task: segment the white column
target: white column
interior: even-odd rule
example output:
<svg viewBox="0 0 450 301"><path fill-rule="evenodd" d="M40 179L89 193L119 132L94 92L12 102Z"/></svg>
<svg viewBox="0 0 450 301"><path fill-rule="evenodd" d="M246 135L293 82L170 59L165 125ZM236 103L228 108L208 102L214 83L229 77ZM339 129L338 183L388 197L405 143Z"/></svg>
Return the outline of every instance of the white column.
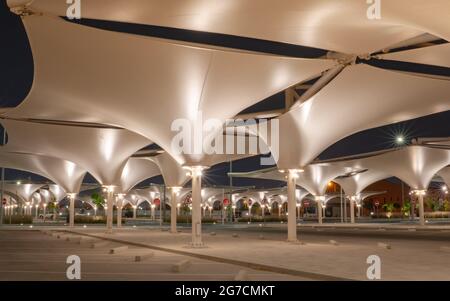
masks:
<svg viewBox="0 0 450 301"><path fill-rule="evenodd" d="M424 208L424 196L426 192L425 190L419 190L415 192L418 196L419 204L419 213L420 225L423 226L425 225Z"/></svg>
<svg viewBox="0 0 450 301"><path fill-rule="evenodd" d="M298 176L296 170L289 170L288 174L287 185L288 210L288 242L297 242L297 229L296 222L297 224L296 215L296 200L295 196L296 184L296 179Z"/></svg>
<svg viewBox="0 0 450 301"><path fill-rule="evenodd" d="M113 227L113 217L114 197L114 187L112 186L108 186L106 187L107 191L107 221L106 223L107 233L112 233Z"/></svg>
<svg viewBox="0 0 450 301"><path fill-rule="evenodd" d="M356 196L351 196L350 201L350 211L351 223L354 224L355 222L355 212L354 208L355 204Z"/></svg>
<svg viewBox="0 0 450 301"><path fill-rule="evenodd" d="M171 223L171 228L170 232L173 233L177 233L177 213L179 209L179 208L177 205L177 196L180 188L178 187L171 187L171 219L170 217Z"/></svg>
<svg viewBox="0 0 450 301"><path fill-rule="evenodd" d="M137 205L132 205L133 211L133 219L136 219L137 217L137 211L136 213L137 209Z"/></svg>
<svg viewBox="0 0 450 301"><path fill-rule="evenodd" d="M122 210L124 194L118 194L117 199L117 226L118 228L122 227Z"/></svg>
<svg viewBox="0 0 450 301"><path fill-rule="evenodd" d="M323 220L322 215L323 208L322 207L322 201L324 201L325 197L323 196L316 196L317 207L318 219L318 223L321 224L322 224Z"/></svg>
<svg viewBox="0 0 450 301"><path fill-rule="evenodd" d="M155 206L153 203L151 206L151 219L154 220L155 220Z"/></svg>
<svg viewBox="0 0 450 301"><path fill-rule="evenodd" d="M69 206L69 227L73 228L74 226L75 207L75 200L76 194L74 193L70 193L69 196L70 203Z"/></svg>
<svg viewBox="0 0 450 301"><path fill-rule="evenodd" d="M202 167L197 166L192 168L192 214L192 238L191 247L202 247L203 245L202 239L201 216L201 202L202 198L201 195L201 187Z"/></svg>
<svg viewBox="0 0 450 301"><path fill-rule="evenodd" d="M35 206L35 217L37 220L38 216L38 212L39 206L37 203Z"/></svg>
<svg viewBox="0 0 450 301"><path fill-rule="evenodd" d="M47 204L43 204L43 219L44 223L46 219L46 210Z"/></svg>

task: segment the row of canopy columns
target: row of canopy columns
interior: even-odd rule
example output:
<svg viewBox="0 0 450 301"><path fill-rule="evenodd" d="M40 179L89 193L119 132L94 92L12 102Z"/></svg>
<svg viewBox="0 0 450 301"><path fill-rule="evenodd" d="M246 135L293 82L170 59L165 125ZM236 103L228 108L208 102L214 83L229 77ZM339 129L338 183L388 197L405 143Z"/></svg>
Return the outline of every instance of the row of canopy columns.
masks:
<svg viewBox="0 0 450 301"><path fill-rule="evenodd" d="M356 198L356 196L352 196L351 198L350 196L350 220L351 224L354 224L355 222L355 213L354 209Z"/></svg>
<svg viewBox="0 0 450 301"><path fill-rule="evenodd" d="M204 167L200 166L190 167L190 173L192 181L192 233L191 248L205 247L202 240L202 228L201 224L202 212L201 203L202 199L201 192L202 187L201 180ZM298 173L302 171L293 169L288 171L287 180L288 216L288 242L298 242L297 231L297 219L296 186L296 181ZM107 224L106 222L107 233L112 233L113 227L114 188L114 186L106 186L105 189L107 193ZM170 233L177 233L177 196L181 187L171 187L171 218ZM418 196L420 225L425 225L424 210L424 200L425 190L415 190L414 193ZM75 201L76 193L69 193L68 196L70 201L69 208L69 227L74 227L75 205ZM122 227L122 208L123 200L125 195L120 192L117 196L117 227ZM323 207L322 203L326 200L324 196L316 196L315 199L317 203L318 223L322 225L323 219ZM355 223L355 212L354 208L357 197L353 195L350 199L350 213L351 223Z"/></svg>
<svg viewBox="0 0 450 301"><path fill-rule="evenodd" d="M117 227L122 227L122 212L123 200L125 196L125 194L120 193L118 194L117 195Z"/></svg>
<svg viewBox="0 0 450 301"><path fill-rule="evenodd" d="M178 192L180 191L181 187L172 187L170 188L171 194L171 209L170 213L171 215L170 222L171 220L170 231L172 233L177 233L177 212L178 214L177 200Z"/></svg>
<svg viewBox="0 0 450 301"><path fill-rule="evenodd" d="M287 186L288 208L288 242L297 242L297 234L296 205L296 198L295 194L296 188L296 180L298 176L296 170L289 170L287 178Z"/></svg>
<svg viewBox="0 0 450 301"><path fill-rule="evenodd" d="M288 235L287 242L298 242L297 231L297 214L296 189L296 181L298 178L298 173L303 172L302 170L296 169L289 169L287 176L287 188L288 210Z"/></svg>
<svg viewBox="0 0 450 301"><path fill-rule="evenodd" d="M424 208L424 196L426 193L426 191L424 190L414 190L416 191L412 191L418 196L419 206L419 221L421 226L425 225Z"/></svg>
<svg viewBox="0 0 450 301"><path fill-rule="evenodd" d="M107 193L106 206L107 210L106 215L107 221L106 223L107 233L112 233L113 227L114 188L115 186L104 186ZM172 202L171 211L171 233L177 233L177 209L176 202L177 194L181 187L171 187L171 198ZM193 203L194 205L194 199L196 200L195 204L201 204L201 169L200 172L192 172L197 176L193 177ZM200 235L193 235L192 241L193 245L202 245L201 236L201 212L198 217L194 212L197 213L201 211L200 205L198 205L199 210L195 210L193 205L193 222L195 220L198 229L194 232ZM76 193L68 193L67 195L69 199L69 227L74 228L75 207ZM117 227L122 227L122 207L125 194L121 193L116 194L117 220ZM133 206L133 218L136 218L136 210L137 206ZM200 193L197 192L197 198L194 198L194 186L196 191L200 191Z"/></svg>
<svg viewBox="0 0 450 301"><path fill-rule="evenodd" d="M69 227L73 228L74 226L75 208L76 193L70 193L68 194L69 200Z"/></svg>
<svg viewBox="0 0 450 301"><path fill-rule="evenodd" d="M114 195L114 186L106 186L105 188L107 192L107 204L106 202L107 210L107 221L106 223L107 233L112 233L113 223L113 217ZM69 227L73 229L75 222L75 205L76 197L77 193L68 193L67 195L69 199ZM121 206L122 205L118 204L118 209L117 226L121 228ZM124 197L120 193L118 196L120 203L120 199Z"/></svg>
<svg viewBox="0 0 450 301"><path fill-rule="evenodd" d="M195 166L190 168L191 169L192 191L192 236L191 247L197 248L199 247L203 247L202 237L201 216L201 203L202 199L201 192L201 184L202 172L205 167L199 166Z"/></svg>
<svg viewBox="0 0 450 301"><path fill-rule="evenodd" d="M106 223L107 233L112 233L113 227L113 217L114 197L114 186L106 186L107 200L106 199L107 209L107 219Z"/></svg>
<svg viewBox="0 0 450 301"><path fill-rule="evenodd" d="M298 240L297 235L296 206L297 206L295 193L296 189L296 180L298 177L298 172L301 172L301 170L289 170L287 177L287 187L288 209L288 242L295 242ZM424 208L424 196L427 192L424 190L414 190L413 192L418 196L419 210L419 222L421 226L425 225ZM323 210L324 208L323 203L325 200L325 196L315 196L316 204L317 206L318 224L323 224ZM353 224L355 223L355 206L357 202L357 196L352 196L349 198L350 202L350 223Z"/></svg>

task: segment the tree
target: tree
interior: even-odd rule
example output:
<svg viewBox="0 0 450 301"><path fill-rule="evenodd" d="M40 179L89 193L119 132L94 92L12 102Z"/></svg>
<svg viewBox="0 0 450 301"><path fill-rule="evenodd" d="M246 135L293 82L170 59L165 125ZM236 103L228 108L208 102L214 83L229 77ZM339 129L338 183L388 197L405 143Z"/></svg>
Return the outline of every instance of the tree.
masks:
<svg viewBox="0 0 450 301"><path fill-rule="evenodd" d="M410 200L408 199L406 200L405 200L402 207L401 206L402 217L405 216L409 216L409 215L411 211L411 205L412 205Z"/></svg>
<svg viewBox="0 0 450 301"><path fill-rule="evenodd" d="M438 211L439 209L439 203L433 198L432 197L428 197L426 200L426 204L428 208L429 207L434 213L434 211Z"/></svg>
<svg viewBox="0 0 450 301"><path fill-rule="evenodd" d="M382 206L383 208L387 213L388 218L391 218L392 214L393 210L394 212L395 207L394 203L387 203Z"/></svg>
<svg viewBox="0 0 450 301"><path fill-rule="evenodd" d="M48 205L48 210L51 210L56 209L56 206L54 202L49 202Z"/></svg>
<svg viewBox="0 0 450 301"><path fill-rule="evenodd" d="M450 211L450 202L447 200L445 200L443 204L443 207L444 211Z"/></svg>
<svg viewBox="0 0 450 301"><path fill-rule="evenodd" d="M103 196L95 192L91 195L91 200L92 198L93 202L97 207L102 206L105 204L105 201Z"/></svg>

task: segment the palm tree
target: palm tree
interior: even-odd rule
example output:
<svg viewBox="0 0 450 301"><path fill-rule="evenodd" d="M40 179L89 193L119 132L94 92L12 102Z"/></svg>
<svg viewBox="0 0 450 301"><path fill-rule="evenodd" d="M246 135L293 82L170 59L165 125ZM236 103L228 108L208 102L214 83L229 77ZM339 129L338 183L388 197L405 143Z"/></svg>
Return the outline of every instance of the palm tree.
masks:
<svg viewBox="0 0 450 301"><path fill-rule="evenodd" d="M404 217L402 216L408 216L410 214L411 208L411 202L408 198L408 200L404 201L402 208L401 206L402 218Z"/></svg>
<svg viewBox="0 0 450 301"><path fill-rule="evenodd" d="M104 197L101 195L95 192L91 195L91 199L92 199L94 204L98 207L100 206L104 207L103 206L105 202Z"/></svg>
<svg viewBox="0 0 450 301"><path fill-rule="evenodd" d="M394 203L387 203L382 206L385 211L389 213L387 214L388 218L391 218L392 214L393 210L394 212L395 207Z"/></svg>

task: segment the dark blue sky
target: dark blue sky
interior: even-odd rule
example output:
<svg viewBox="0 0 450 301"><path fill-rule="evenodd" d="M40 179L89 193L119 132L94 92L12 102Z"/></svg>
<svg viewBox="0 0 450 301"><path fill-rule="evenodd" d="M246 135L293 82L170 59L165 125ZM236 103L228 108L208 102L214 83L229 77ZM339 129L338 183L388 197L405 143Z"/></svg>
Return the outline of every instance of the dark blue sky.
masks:
<svg viewBox="0 0 450 301"><path fill-rule="evenodd" d="M0 37L1 41L0 54L0 107L13 107L19 104L25 97L30 89L33 78L33 61L26 34L21 21L19 17L9 12L4 1L0 1ZM169 28L84 19L81 24L117 31L207 44L296 57L314 58L325 54L326 50L317 49L275 42L224 35ZM326 150L320 155L320 159L326 159L394 147L395 136L401 134L409 138L428 136L450 136L450 111L365 131L350 136L338 142ZM411 71L446 76L450 76L450 69L413 64L394 62L387 62L372 60L369 64L388 69ZM210 185L225 185L229 182L226 174L229 170L229 164L225 163L212 168L207 172L204 182ZM277 94L246 110L246 112L282 108L284 104L283 94ZM259 158L251 158L233 163L233 171L249 171L259 168ZM234 179L234 184L246 186L273 186L274 182L259 181L240 179ZM8 170L6 174L7 179L25 179L31 176L27 173ZM163 180L159 177L150 181L159 183ZM33 175L31 179L42 179ZM85 180L92 181L92 176Z"/></svg>

